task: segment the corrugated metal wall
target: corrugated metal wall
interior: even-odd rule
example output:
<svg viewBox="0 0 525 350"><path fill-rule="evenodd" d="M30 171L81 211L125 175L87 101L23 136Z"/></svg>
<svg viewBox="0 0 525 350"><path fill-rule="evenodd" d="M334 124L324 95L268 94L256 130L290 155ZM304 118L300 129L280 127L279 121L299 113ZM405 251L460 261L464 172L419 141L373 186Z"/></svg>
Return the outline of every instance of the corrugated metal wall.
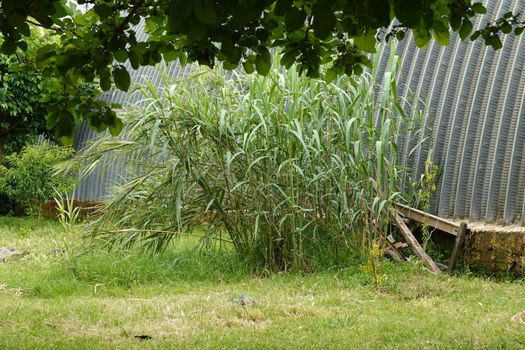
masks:
<svg viewBox="0 0 525 350"><path fill-rule="evenodd" d="M427 132L400 135L398 147L409 170L416 177L423 172L427 156L439 165L439 183L438 190L431 204L432 210L440 216L478 220L501 221L507 223L522 223L525 216L525 158L522 153L525 140L525 108L523 66L525 59L525 35L518 37L507 35L504 39L503 48L498 51L485 47L481 41L472 42L461 42L454 35L449 46L442 47L432 42L426 50L417 49L409 37L398 45L396 53L401 57L398 75L398 93L405 108L426 109L428 117L423 121ZM89 200L101 200L107 193L108 187L116 182L122 175L119 164L111 164L106 172L94 174L78 185L75 198ZM487 13L476 26L486 23L508 11L523 12L525 8L525 0L519 1L489 1ZM128 106L138 101L139 96L116 91L104 95L106 100ZM131 75L134 81L140 81L146 77L153 82L160 82L160 76L154 67L142 67ZM80 147L95 134L86 127L81 127L77 132L75 146ZM380 83L390 52L386 45L382 53L378 78ZM186 73L174 63L167 67L168 75L175 76ZM414 157L406 156L425 136L430 139L417 149Z"/></svg>
<svg viewBox="0 0 525 350"><path fill-rule="evenodd" d="M119 183L124 175L123 166L127 159L122 159L110 164L103 164L94 171L88 176L81 180L77 186L74 193L75 199L89 201L99 201L108 196L112 187ZM162 63L157 66L143 66L136 70L132 69L129 63L125 64L131 76L133 84L140 84L148 81L154 84L160 84L164 74L170 77L175 77L184 75L190 73L191 69L190 64L182 68L176 61L169 64ZM102 99L108 102L119 104L124 108L136 105L142 98L140 92L128 93L113 89L102 95ZM81 151L89 142L100 135L85 124L76 129L74 140L74 148ZM142 41L147 38L140 26L137 31L137 40Z"/></svg>
<svg viewBox="0 0 525 350"><path fill-rule="evenodd" d="M418 175L424 170L425 160L429 157L439 165L439 187L431 205L434 212L441 216L477 220L498 221L506 223L522 223L525 212L524 194L525 190L525 160L523 156L525 135L525 109L523 64L525 60L525 36L506 35L503 40L503 48L497 51L483 45L482 41L462 42L454 35L449 46L442 47L432 42L426 50L417 49L410 38L399 44L396 53L401 57L398 78L398 92L405 108L427 109L428 117L425 122L431 142L418 149L415 159L407 162L408 168ZM525 1L489 1L487 14L475 26L481 26L509 11L525 12ZM404 157L423 135L412 138L399 138L399 145ZM381 67L385 67L390 48L385 46L381 60ZM413 96L417 96L423 102L413 103Z"/></svg>
<svg viewBox="0 0 525 350"><path fill-rule="evenodd" d="M112 187L119 183L124 175L123 166L127 159L121 159L110 164L104 164L79 182L74 193L75 199L89 201L99 201L104 199L109 194ZM140 83L148 80L157 84L162 80L162 74L172 77L188 74L191 70L191 66L180 67L177 63L168 65L164 64L157 67L147 66L134 71L126 63L126 66L131 73L133 83ZM120 104L124 108L136 105L142 98L140 92L130 93L126 93L119 90L111 90L101 96L108 102ZM81 150L90 142L101 134L90 129L86 123L76 129L75 134L73 147L77 150Z"/></svg>

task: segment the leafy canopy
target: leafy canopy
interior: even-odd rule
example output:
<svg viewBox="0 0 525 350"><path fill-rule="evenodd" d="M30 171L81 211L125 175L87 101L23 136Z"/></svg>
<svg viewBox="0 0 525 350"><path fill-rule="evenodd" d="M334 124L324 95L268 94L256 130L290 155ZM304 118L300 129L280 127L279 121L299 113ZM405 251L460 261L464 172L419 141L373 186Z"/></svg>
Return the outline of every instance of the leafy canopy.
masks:
<svg viewBox="0 0 525 350"><path fill-rule="evenodd" d="M20 151L27 143L34 142L37 135L46 134L50 137L50 132L56 131L69 133L70 124L53 124L52 118L46 118L46 113L69 108L77 121L81 116L98 113L97 106L101 103L95 100L99 91L93 83L89 84L79 80L73 84L65 84L61 78L52 76L43 77L42 69L35 64L35 58L40 47L53 43L54 38L45 38L39 29L26 40L28 47L24 53L19 51L14 55L0 54L0 164L2 164L3 156L11 153ZM88 109L87 112L81 108Z"/></svg>
<svg viewBox="0 0 525 350"><path fill-rule="evenodd" d="M4 54L12 54L27 47L26 38L31 35L31 27L39 26L58 38L56 43L44 46L39 50L37 61L46 74L61 78L64 86L74 85L80 80L99 83L102 90L109 90L113 85L122 90L128 90L132 81L123 63L128 61L134 69L142 65L154 65L164 61L196 62L210 66L219 60L228 70L242 65L247 73L255 71L264 75L269 72L271 65L270 48L282 48L281 63L288 68L295 62L299 64L299 69L312 77L320 76L320 65L328 64L328 69L324 70L325 78L330 81L339 74L360 74L370 63L365 53L374 51L379 28L391 28L386 37L395 36L401 40L407 31L412 31L417 46L424 47L432 39L443 45L448 45L451 31L459 32L461 39L482 37L485 43L496 49L501 47L500 33L522 33L524 23L511 12L473 34L473 17L487 12L485 6L465 0L212 0L77 0L78 6L67 0L1 0L0 5L0 32L4 39L0 49ZM59 126L57 136L72 135L75 114L64 100L62 105L48 114L49 124ZM120 131L122 125L108 106L105 110L101 104L98 113L86 113L91 126L98 130L108 129L115 134ZM138 37L142 25L148 36L145 40Z"/></svg>
<svg viewBox="0 0 525 350"><path fill-rule="evenodd" d="M46 131L46 127L45 112L43 106L38 102L42 95L42 91L38 76L23 68L17 60L0 54L0 165L2 164L4 155L21 149L28 140L29 137L37 135Z"/></svg>

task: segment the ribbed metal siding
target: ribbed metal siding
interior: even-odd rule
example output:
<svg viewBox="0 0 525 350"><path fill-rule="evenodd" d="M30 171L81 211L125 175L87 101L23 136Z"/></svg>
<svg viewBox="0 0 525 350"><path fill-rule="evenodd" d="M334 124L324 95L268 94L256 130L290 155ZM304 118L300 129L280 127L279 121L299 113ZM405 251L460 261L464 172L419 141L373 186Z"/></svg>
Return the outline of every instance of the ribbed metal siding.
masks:
<svg viewBox="0 0 525 350"><path fill-rule="evenodd" d="M431 148L433 161L438 164L440 173L438 189L431 204L432 211L441 216L522 224L525 213L524 193L525 189L525 159L523 155L525 140L525 109L523 65L525 61L525 36L516 37L512 34L504 37L502 50L496 51L484 46L482 42L462 42L454 35L449 46L443 48L432 42L426 50L418 50L409 36L404 45L399 45L396 52L400 57L398 92L405 108L413 108L412 96L416 95L427 104L428 117L424 125L431 130L431 140L420 148L412 160L405 159L414 142L422 139L425 135L406 135L398 137L399 147L403 153L401 157L416 180L424 170L425 161ZM520 12L525 11L525 1L489 1L487 15L474 25L478 28L509 11ZM385 67L389 54L389 48L384 48L380 65Z"/></svg>
<svg viewBox="0 0 525 350"><path fill-rule="evenodd" d="M105 199L110 193L112 187L119 184L125 175L124 170L124 165L129 159L119 159L109 164L104 164L96 169L88 176L81 180L77 186L74 195L76 199L88 201L99 201ZM140 84L148 81L154 85L161 85L163 74L170 77L175 77L189 74L192 66L188 65L182 67L176 62L158 64L157 66L142 66L134 71L128 61L125 65L130 73L133 84ZM115 103L121 105L124 109L140 103L142 97L139 92L133 92L133 86L131 92L127 93L116 89L111 90L102 94L102 99L110 103ZM74 148L80 151L95 138L101 135L91 129L85 124L77 128L75 135ZM143 41L147 38L140 26L137 30L137 41Z"/></svg>
<svg viewBox="0 0 525 350"><path fill-rule="evenodd" d="M75 190L74 195L76 199L88 201L99 201L104 199L110 194L111 188L120 183L124 176L124 165L129 159L119 159L109 164L103 164L96 169L89 175L80 181ZM141 83L148 81L155 85L161 84L163 74L172 77L182 76L190 73L191 69L189 65L182 67L177 62L173 62L168 65L164 64L153 67L147 66L134 70L126 64L134 83ZM142 97L139 92L133 92L127 93L117 90L111 90L101 96L107 102L120 104L124 109L140 103ZM76 129L74 145L75 149L80 151L92 140L102 135L90 129L86 124Z"/></svg>

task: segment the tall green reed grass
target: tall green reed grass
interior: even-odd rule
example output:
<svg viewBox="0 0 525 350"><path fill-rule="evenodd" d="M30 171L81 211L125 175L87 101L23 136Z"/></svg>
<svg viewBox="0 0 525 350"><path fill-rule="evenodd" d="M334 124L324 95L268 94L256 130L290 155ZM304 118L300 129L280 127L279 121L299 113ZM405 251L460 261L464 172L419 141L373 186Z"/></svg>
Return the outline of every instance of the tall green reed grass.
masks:
<svg viewBox="0 0 525 350"><path fill-rule="evenodd" d="M126 178L106 203L92 230L117 246L126 247L137 243L154 252L160 252L177 236L205 226L204 241L211 244L231 244L239 255L250 260L254 269L273 271L310 270L321 264L336 264L366 255L373 242L381 241L388 230L390 204L401 195L399 188L404 185L395 142L402 119L416 118L402 111L396 95L395 68L397 59L392 55L382 88L374 85L376 71L356 77L339 77L331 83L304 77L293 67L289 70L281 69L275 61L273 69L267 77L224 72L220 70L198 69L190 76L164 79L160 87L147 82L142 88L143 101L126 113L125 139L121 140L103 138L94 143L82 156L88 171L100 162L122 157L129 159Z"/></svg>

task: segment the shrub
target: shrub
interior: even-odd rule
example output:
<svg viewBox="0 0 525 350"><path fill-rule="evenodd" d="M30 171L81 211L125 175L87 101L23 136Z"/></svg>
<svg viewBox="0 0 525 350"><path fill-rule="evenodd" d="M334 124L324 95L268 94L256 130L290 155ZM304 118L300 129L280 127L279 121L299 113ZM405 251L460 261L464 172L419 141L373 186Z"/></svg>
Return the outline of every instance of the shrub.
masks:
<svg viewBox="0 0 525 350"><path fill-rule="evenodd" d="M127 115L126 140L101 139L83 157L90 170L98 163L111 162L111 158L128 157L127 179L107 203L93 231L122 247L139 242L152 251L160 251L178 234L206 224L208 237L230 241L240 255L251 260L257 270L313 269L318 264L333 264L367 254L375 241L381 239L387 230L390 204L399 194L401 168L397 164L395 139L400 118L407 118L396 99L394 73L385 74L386 86L380 90L372 84L373 78L368 73L356 79L341 76L330 85L321 80L305 78L293 68L285 71L275 67L267 76L226 75L219 70L201 71L190 77L166 79L160 89L150 85L143 89L145 97L141 104Z"/></svg>
<svg viewBox="0 0 525 350"><path fill-rule="evenodd" d="M44 144L40 146L31 145L27 146L19 153L14 153L5 157L5 166L1 166L0 171L0 194L3 194L12 200L21 205L31 214L39 214L41 206L45 201L50 200L58 193L64 194L73 190L76 181L72 177L68 176L55 175L54 167L58 164L72 157L74 153L73 148Z"/></svg>

